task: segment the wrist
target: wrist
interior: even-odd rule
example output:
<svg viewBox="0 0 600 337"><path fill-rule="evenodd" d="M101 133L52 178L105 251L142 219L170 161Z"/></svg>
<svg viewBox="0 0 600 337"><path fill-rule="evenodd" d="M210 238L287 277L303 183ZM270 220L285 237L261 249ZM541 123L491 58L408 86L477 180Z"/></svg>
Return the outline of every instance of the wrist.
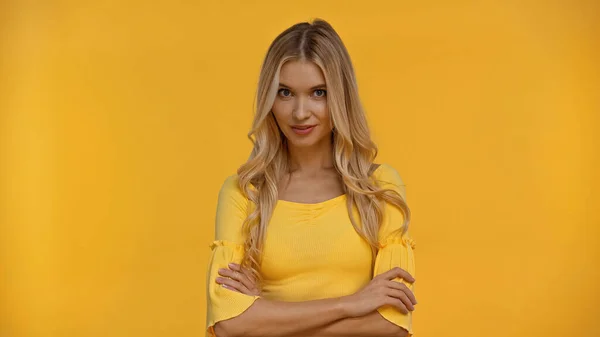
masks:
<svg viewBox="0 0 600 337"><path fill-rule="evenodd" d="M346 295L348 296L343 296L336 299L335 307L337 312L341 319L345 318L349 318L353 316L351 314L352 302L352 295Z"/></svg>

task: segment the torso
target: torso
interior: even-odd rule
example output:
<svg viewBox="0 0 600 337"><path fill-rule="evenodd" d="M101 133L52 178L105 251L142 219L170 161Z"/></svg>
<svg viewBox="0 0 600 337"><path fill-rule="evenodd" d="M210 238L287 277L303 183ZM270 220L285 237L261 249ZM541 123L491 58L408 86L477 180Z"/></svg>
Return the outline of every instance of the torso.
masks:
<svg viewBox="0 0 600 337"><path fill-rule="evenodd" d="M323 298L344 296L355 292L370 281L372 259L370 247L366 241L361 238L352 225L348 213L345 193L319 202L307 203L279 200L274 209L268 226L261 264L261 272L263 279L262 296L267 299L289 301L311 300ZM360 218L355 211L355 219Z"/></svg>
<svg viewBox="0 0 600 337"><path fill-rule="evenodd" d="M350 220L346 203L346 197L338 173L328 171L309 177L296 176L291 179L274 209L268 228L261 267L261 272L264 279L262 297L274 300L296 301L344 296L355 292L369 282L371 278L372 257L370 245L356 232ZM355 219L361 219L355 206L353 211ZM380 166L373 165L371 174Z"/></svg>

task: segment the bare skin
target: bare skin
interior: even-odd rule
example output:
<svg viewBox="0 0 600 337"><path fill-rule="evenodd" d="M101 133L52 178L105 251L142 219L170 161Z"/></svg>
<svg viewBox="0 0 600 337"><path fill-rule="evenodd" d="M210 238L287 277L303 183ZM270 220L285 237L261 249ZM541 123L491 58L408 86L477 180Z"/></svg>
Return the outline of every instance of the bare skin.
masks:
<svg viewBox="0 0 600 337"><path fill-rule="evenodd" d="M413 310L417 300L407 286L394 280L396 276L412 283L415 279L403 269L394 268L389 271L375 277L364 287L354 294L337 298L300 302L282 302L259 298L242 314L215 324L216 335L220 337L243 336L321 336L407 336L407 331L383 318L376 310L381 306L392 305L405 314ZM279 183L279 199L302 203L318 203L344 194L344 186L334 167L332 145L330 139L333 127L327 104L327 90L323 73L317 65L309 61L288 61L283 65L280 73L278 93L272 108L272 112L280 129L287 139L291 167L289 172ZM260 295L260 290L247 271L234 264L230 264L229 269L220 269L216 282L231 290L250 295ZM300 132L304 128L311 128L309 133Z"/></svg>
<svg viewBox="0 0 600 337"><path fill-rule="evenodd" d="M383 305L392 305L405 314L414 310L417 303L413 293L403 284L393 279L399 277L411 283L415 281L409 273L399 267L375 277L364 287L354 294L338 298L324 300L289 303L259 299L245 312L240 316L218 323L215 329L217 336L311 336L315 337L368 336L407 336L408 332L383 318L376 310ZM215 281L230 290L249 295L260 295L260 290L249 271L236 264L230 264L228 269L220 269L218 273L222 276Z"/></svg>

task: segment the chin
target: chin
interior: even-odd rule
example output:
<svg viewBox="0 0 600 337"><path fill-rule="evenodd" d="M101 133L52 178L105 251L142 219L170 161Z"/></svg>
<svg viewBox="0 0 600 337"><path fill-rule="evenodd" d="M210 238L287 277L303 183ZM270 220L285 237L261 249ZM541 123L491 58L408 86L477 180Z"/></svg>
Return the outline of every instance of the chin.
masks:
<svg viewBox="0 0 600 337"><path fill-rule="evenodd" d="M292 137L288 137L287 139L289 144L290 144L296 147L312 147L316 146L323 141L327 137L321 137L319 138L314 136L314 135L310 137L301 137L303 136L298 137L295 133Z"/></svg>
<svg viewBox="0 0 600 337"><path fill-rule="evenodd" d="M295 141L291 140L293 141L288 142L292 145L296 147L302 147L306 148L314 146L317 143L315 142L310 142L305 140L301 141Z"/></svg>

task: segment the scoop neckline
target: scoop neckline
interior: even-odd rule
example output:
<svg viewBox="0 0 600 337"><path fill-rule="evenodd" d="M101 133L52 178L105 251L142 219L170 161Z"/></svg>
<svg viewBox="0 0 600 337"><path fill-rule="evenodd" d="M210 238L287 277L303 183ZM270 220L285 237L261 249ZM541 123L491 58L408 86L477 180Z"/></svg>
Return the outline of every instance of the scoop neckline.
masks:
<svg viewBox="0 0 600 337"><path fill-rule="evenodd" d="M303 207L307 208L322 207L331 204L336 203L347 197L346 193L318 202L314 203L307 203L297 202L280 199L277 200L277 204L282 204L290 206ZM375 176L375 174L386 164L382 163L371 173L371 176Z"/></svg>

